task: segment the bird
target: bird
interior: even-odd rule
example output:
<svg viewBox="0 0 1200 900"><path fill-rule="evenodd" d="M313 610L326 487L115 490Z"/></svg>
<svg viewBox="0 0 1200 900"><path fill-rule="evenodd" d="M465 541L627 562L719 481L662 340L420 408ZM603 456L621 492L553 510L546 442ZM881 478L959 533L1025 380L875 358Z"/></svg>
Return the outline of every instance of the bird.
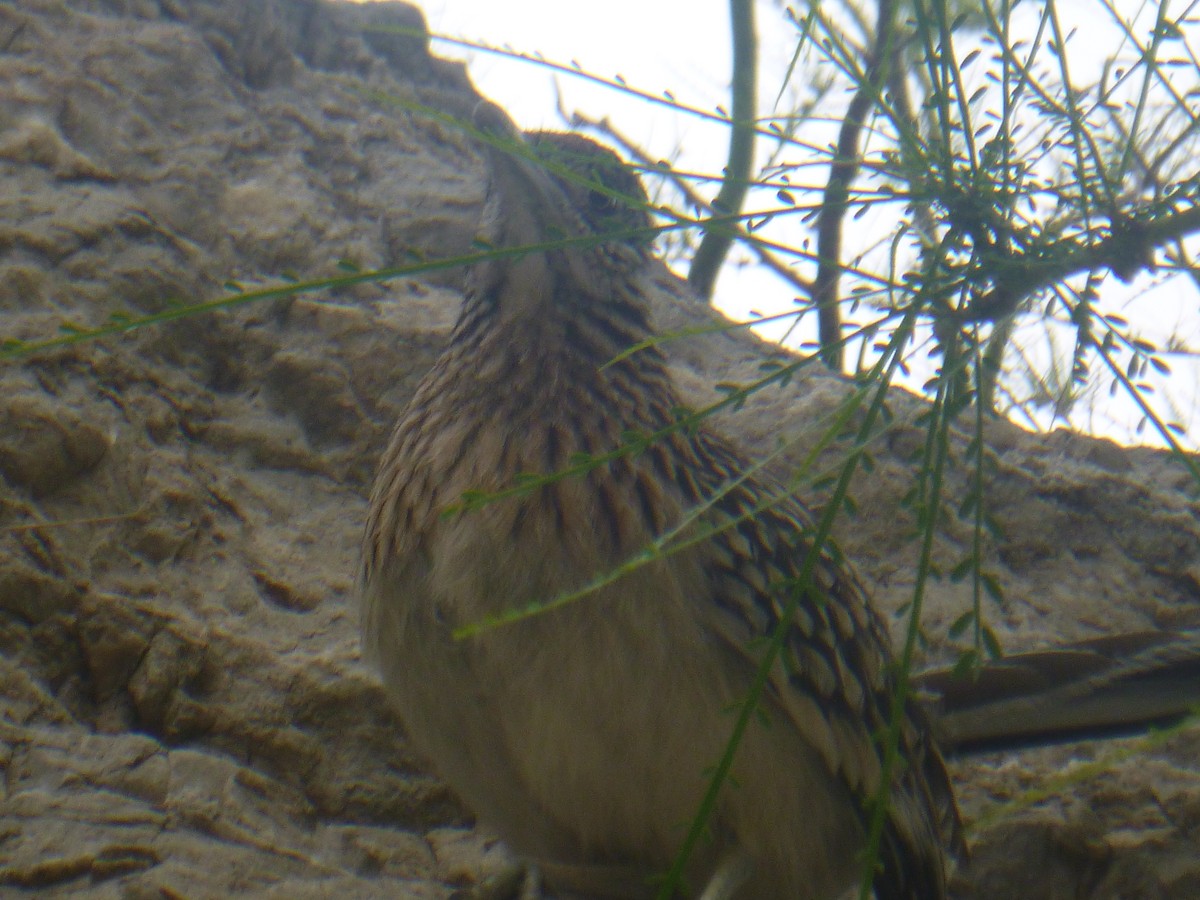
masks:
<svg viewBox="0 0 1200 900"><path fill-rule="evenodd" d="M966 677L954 667L938 668L915 675L912 689L922 700L943 753L954 758L1058 744L1143 734L1151 728L1174 728L1191 722L1200 708L1200 631L1193 629L1135 631L1106 635L1044 649L1008 655L979 666Z"/></svg>
<svg viewBox="0 0 1200 900"><path fill-rule="evenodd" d="M708 423L681 419L683 401L655 335L646 299L654 229L640 178L613 151L575 133L521 133L498 107L484 101L472 117L489 173L479 237L484 251L469 272L463 305L447 345L399 418L377 469L363 535L359 576L363 657L377 670L412 742L485 825L539 870L555 896L633 900L659 896L659 883L677 859L745 703L756 704L675 896L705 900L828 900L858 895L865 878L877 900L939 900L967 849L945 757L1108 734L1179 721L1200 699L1200 633L1145 633L1005 658L970 673L944 668L902 682L883 620L848 559L815 543L811 512ZM876 861L865 856L873 816L883 810ZM764 668L764 653L777 626L785 637L779 658ZM756 699L750 693L761 668L767 677Z"/></svg>
<svg viewBox="0 0 1200 900"><path fill-rule="evenodd" d="M490 179L480 225L481 246L495 248L469 272L464 303L445 350L422 381L391 435L371 492L359 573L363 655L378 670L411 740L484 823L542 871L552 889L575 897L652 897L682 847L777 624L786 619L785 650L773 665L699 841L685 865L682 897L828 900L858 889L873 809L885 803L877 872L868 872L879 900L945 897L947 855L962 851L962 833L948 774L921 707L913 700L899 704L898 757L887 767L884 744L899 686L886 628L850 567L823 549L807 585L799 582L812 542L812 518L800 501L754 472L741 450L705 424L677 428L682 400L654 334L645 294L653 231L644 187L614 152L575 133L521 134L498 107L484 103L473 117L483 135ZM463 638L461 630L589 587L574 601ZM604 578L672 533L683 538L675 550ZM469 509L453 509L463 496L492 496Z"/></svg>

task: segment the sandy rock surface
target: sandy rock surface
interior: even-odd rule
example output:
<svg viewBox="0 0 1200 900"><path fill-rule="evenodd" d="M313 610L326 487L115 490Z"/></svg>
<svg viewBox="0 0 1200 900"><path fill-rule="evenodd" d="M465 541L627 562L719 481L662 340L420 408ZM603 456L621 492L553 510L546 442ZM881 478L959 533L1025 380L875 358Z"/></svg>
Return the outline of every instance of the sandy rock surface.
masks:
<svg viewBox="0 0 1200 900"><path fill-rule="evenodd" d="M358 660L353 582L366 490L390 424L440 347L456 314L463 271L453 268L283 300L266 300L0 363L0 895L119 897L443 897L505 864L504 850L475 830L455 798L410 753L383 694ZM339 259L367 269L468 252L484 191L481 162L459 130L411 111L415 103L461 117L478 100L459 67L431 57L421 38L363 32L372 22L422 27L420 13L398 2L360 8L310 0L28 0L0 6L0 337L34 341L123 314L142 315L287 277L306 279L340 275ZM1037 437L995 424L989 500L1006 536L988 550L1009 599L990 616L1009 650L1125 629L1194 626L1200 621L1200 509L1181 470L1163 455L1060 434ZM1126 741L999 756L955 767L976 850L969 876L976 897L1200 897L1200 755L1195 728L1151 745ZM920 403L898 395L895 429L877 442L875 470L854 488L860 511L839 539L889 610L908 599L915 548L905 534L906 459L921 439L911 422ZM841 381L812 375L756 397L727 425L764 453L784 436L797 459L818 436L813 426L847 390ZM767 349L741 334L674 344L680 381L699 403L718 381L750 381ZM935 583L927 622L932 656L949 658L944 632L968 600L964 586ZM664 269L655 310L664 329L702 322L707 314ZM937 552L949 568L969 545L966 525L949 522ZM1013 811L1001 804L1037 788L1047 797Z"/></svg>

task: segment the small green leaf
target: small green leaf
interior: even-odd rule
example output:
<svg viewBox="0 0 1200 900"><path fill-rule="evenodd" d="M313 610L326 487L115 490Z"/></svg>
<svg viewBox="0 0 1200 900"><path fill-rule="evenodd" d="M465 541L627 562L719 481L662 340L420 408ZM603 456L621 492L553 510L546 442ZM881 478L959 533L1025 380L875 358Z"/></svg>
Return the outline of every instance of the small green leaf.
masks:
<svg viewBox="0 0 1200 900"><path fill-rule="evenodd" d="M980 572L980 582L986 593L997 603L1003 604L1004 600L1004 593L999 581L992 573L986 572Z"/></svg>
<svg viewBox="0 0 1200 900"><path fill-rule="evenodd" d="M978 653L973 649L966 649L957 659L951 670L951 677L958 679L968 678L979 665Z"/></svg>
<svg viewBox="0 0 1200 900"><path fill-rule="evenodd" d="M981 638L986 651L991 659L1000 659L1004 655L999 641L993 630L988 626L984 625L981 630Z"/></svg>
<svg viewBox="0 0 1200 900"><path fill-rule="evenodd" d="M951 572L949 576L949 580L954 583L961 582L974 568L975 559L969 556L960 561Z"/></svg>
<svg viewBox="0 0 1200 900"><path fill-rule="evenodd" d="M974 623L975 615L973 610L968 610L958 617L950 626L948 630L949 637L956 638L960 636Z"/></svg>

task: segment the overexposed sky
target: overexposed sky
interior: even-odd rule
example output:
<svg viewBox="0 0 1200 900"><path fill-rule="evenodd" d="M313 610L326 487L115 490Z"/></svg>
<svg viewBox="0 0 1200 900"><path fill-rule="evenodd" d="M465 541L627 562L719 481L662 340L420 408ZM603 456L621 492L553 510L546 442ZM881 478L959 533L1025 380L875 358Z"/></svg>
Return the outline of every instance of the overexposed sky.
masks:
<svg viewBox="0 0 1200 900"><path fill-rule="evenodd" d="M682 105L710 109L729 105L730 39L728 0L607 0L603 3L574 0L414 0L424 11L430 32L531 53L605 77L619 76L632 86L656 95L668 90ZM468 61L471 77L480 92L502 106L525 129L565 127L555 105L608 121L655 158L673 159L687 171L719 173L727 151L728 135L722 125L531 63L435 41L433 48L438 55ZM1109 309L1139 323L1143 336L1161 343L1173 335L1192 348L1200 348L1200 317L1195 286L1146 277L1129 287L1109 279L1102 296ZM1099 0L1059 0L1058 9L1065 30L1075 30L1070 60L1073 83L1086 86L1097 78L1105 56L1119 50L1122 37ZM718 284L717 305L733 318L745 319L751 310L768 316L793 309L794 292L785 282L756 266L737 264L750 258L746 252L735 250ZM796 28L784 18L782 3L758 0L757 24L760 41L760 114L769 114L797 39ZM1078 404L1069 418L1073 427L1126 442L1162 445L1149 429L1136 433L1141 414L1129 398L1108 396L1109 378L1098 382L1092 400ZM1165 379L1150 373L1155 392L1151 398L1164 418L1187 426L1191 447L1200 444L1200 367L1190 355L1168 355L1174 373ZM1052 342L1062 350L1070 347L1071 331L1031 322L1020 331L1018 341L1035 367L1046 366ZM1138 26L1153 21L1154 7L1139 0L1111 0L1116 9L1140 16ZM1055 423L1052 411L1045 406L1020 423L1045 428ZM846 104L835 94L829 112L842 113ZM855 224L851 233L871 231L870 219ZM1199 34L1185 36L1192 49L1200 48ZM916 372L911 386L916 388L928 373ZM796 340L813 338L812 328L805 328ZM800 244L804 234L796 230L789 239ZM715 190L700 185L698 191L711 197ZM825 175L813 169L812 178L822 183ZM882 221L876 231L886 235L888 222Z"/></svg>

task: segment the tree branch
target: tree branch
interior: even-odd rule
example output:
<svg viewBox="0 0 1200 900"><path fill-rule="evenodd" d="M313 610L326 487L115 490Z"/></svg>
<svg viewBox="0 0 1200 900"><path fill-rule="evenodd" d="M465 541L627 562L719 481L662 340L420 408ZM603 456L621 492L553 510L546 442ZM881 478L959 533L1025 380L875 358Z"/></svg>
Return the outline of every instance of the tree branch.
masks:
<svg viewBox="0 0 1200 900"><path fill-rule="evenodd" d="M1140 272L1154 269L1154 253L1160 247L1200 231L1200 205L1194 204L1184 211L1149 221L1129 219L1114 221L1108 236L1091 245L1078 245L1071 241L1059 241L1043 249L1036 260L1011 255L995 261L994 288L970 303L958 317L963 322L996 321L1015 313L1022 301L1045 287L1075 275L1100 269L1109 269L1122 281L1127 282Z"/></svg>
<svg viewBox="0 0 1200 900"><path fill-rule="evenodd" d="M736 214L741 210L748 187L752 168L756 122L757 43L753 13L754 0L730 0L733 42L732 104L730 150L722 186L712 205L716 214ZM714 226L706 231L689 269L688 282L705 301L711 300L718 272L726 257L736 234L725 225Z"/></svg>
<svg viewBox="0 0 1200 900"><path fill-rule="evenodd" d="M821 358L829 368L839 372L843 365L844 346L840 338L841 321L838 292L841 272L841 249L842 225L846 212L850 186L860 169L859 142L869 110L878 97L891 53L893 8L893 0L879 0L876 32L863 77L850 104L841 128L817 225L818 272L814 281L813 299L818 311L818 324Z"/></svg>

